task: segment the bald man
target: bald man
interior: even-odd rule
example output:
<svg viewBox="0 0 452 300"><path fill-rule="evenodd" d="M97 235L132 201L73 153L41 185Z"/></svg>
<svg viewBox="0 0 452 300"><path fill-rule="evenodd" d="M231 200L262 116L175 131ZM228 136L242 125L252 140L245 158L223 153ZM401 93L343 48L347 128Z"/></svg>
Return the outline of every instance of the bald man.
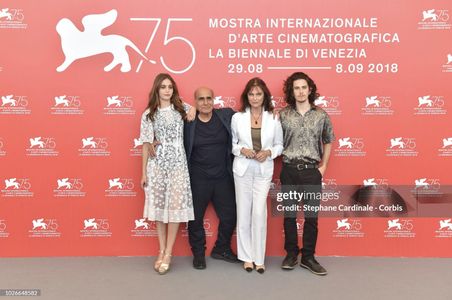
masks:
<svg viewBox="0 0 452 300"><path fill-rule="evenodd" d="M193 197L195 220L189 222L188 226L190 243L193 255L193 268L198 269L206 269L205 255L206 243L204 224L204 215L209 202L212 202L219 221L217 239L210 257L230 262L238 262L237 256L233 252L231 248L231 238L236 225L236 209L234 184L232 170L232 154L231 119L235 112L230 108L214 109L214 94L211 88L201 87L196 90L194 95L197 114L194 122L186 122L184 126L184 142L186 151Z"/></svg>

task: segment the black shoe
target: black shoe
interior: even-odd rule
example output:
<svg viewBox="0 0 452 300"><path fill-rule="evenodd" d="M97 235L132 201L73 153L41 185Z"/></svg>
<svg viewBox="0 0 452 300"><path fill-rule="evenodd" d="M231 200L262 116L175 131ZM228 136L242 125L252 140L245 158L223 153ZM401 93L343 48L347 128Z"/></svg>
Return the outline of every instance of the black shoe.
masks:
<svg viewBox="0 0 452 300"><path fill-rule="evenodd" d="M204 256L194 256L193 261L193 266L194 268L199 270L206 269L206 261Z"/></svg>
<svg viewBox="0 0 452 300"><path fill-rule="evenodd" d="M242 261L238 260L237 255L236 255L231 251L233 250L226 250L226 251L219 253L221 252L212 251L211 256L214 259L223 260L227 262L233 263L237 263Z"/></svg>
<svg viewBox="0 0 452 300"><path fill-rule="evenodd" d="M292 254L288 254L284 259L282 263L281 268L285 270L293 270L295 266L296 266L298 262L298 258L297 256Z"/></svg>
<svg viewBox="0 0 452 300"><path fill-rule="evenodd" d="M313 273L317 275L321 275L322 276L327 275L327 273L326 269L321 266L316 260L314 257L310 257L305 259L302 258L300 264L300 266L307 269Z"/></svg>

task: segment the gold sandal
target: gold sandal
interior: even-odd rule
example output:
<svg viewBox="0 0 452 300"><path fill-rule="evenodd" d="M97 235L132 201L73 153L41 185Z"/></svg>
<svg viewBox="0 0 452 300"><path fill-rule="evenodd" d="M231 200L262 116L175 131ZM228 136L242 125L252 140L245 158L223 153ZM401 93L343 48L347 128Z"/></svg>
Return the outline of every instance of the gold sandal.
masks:
<svg viewBox="0 0 452 300"><path fill-rule="evenodd" d="M158 272L161 264L162 264L164 255L164 250L160 250L159 253L159 254L154 264L154 269L157 273Z"/></svg>
<svg viewBox="0 0 452 300"><path fill-rule="evenodd" d="M171 257L173 255L166 253L165 253L163 257L162 263L161 263L159 268L158 271L159 274L162 275L166 274L170 269ZM165 258L169 258L169 261L167 263L163 262L164 260L165 262Z"/></svg>

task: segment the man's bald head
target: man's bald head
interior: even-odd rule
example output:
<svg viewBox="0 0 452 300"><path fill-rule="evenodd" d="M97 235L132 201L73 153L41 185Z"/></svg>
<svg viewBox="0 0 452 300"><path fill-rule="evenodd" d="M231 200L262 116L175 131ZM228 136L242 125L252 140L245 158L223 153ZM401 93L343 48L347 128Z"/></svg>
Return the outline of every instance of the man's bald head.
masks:
<svg viewBox="0 0 452 300"><path fill-rule="evenodd" d="M207 87L200 87L198 88L197 88L194 94L196 106L196 108L200 115L206 117L204 118L210 119L210 117L212 113L214 101L214 95L213 90Z"/></svg>
<svg viewBox="0 0 452 300"><path fill-rule="evenodd" d="M211 99L212 98L214 97L214 93L212 89L204 86L201 86L195 90L194 95L195 100L197 100L200 94L205 95L210 94Z"/></svg>

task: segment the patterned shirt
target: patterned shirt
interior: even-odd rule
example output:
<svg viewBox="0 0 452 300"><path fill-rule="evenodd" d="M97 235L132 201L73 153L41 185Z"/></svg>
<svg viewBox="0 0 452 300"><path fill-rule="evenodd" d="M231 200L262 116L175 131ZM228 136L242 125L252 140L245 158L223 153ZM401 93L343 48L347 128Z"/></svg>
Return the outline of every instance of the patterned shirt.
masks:
<svg viewBox="0 0 452 300"><path fill-rule="evenodd" d="M320 162L322 157L322 144L330 144L335 138L331 121L327 113L322 109L318 107L313 107L302 116L298 111L288 106L280 112L281 123L283 131L284 145L284 149L282 153L284 163L301 163L303 162L316 164Z"/></svg>

